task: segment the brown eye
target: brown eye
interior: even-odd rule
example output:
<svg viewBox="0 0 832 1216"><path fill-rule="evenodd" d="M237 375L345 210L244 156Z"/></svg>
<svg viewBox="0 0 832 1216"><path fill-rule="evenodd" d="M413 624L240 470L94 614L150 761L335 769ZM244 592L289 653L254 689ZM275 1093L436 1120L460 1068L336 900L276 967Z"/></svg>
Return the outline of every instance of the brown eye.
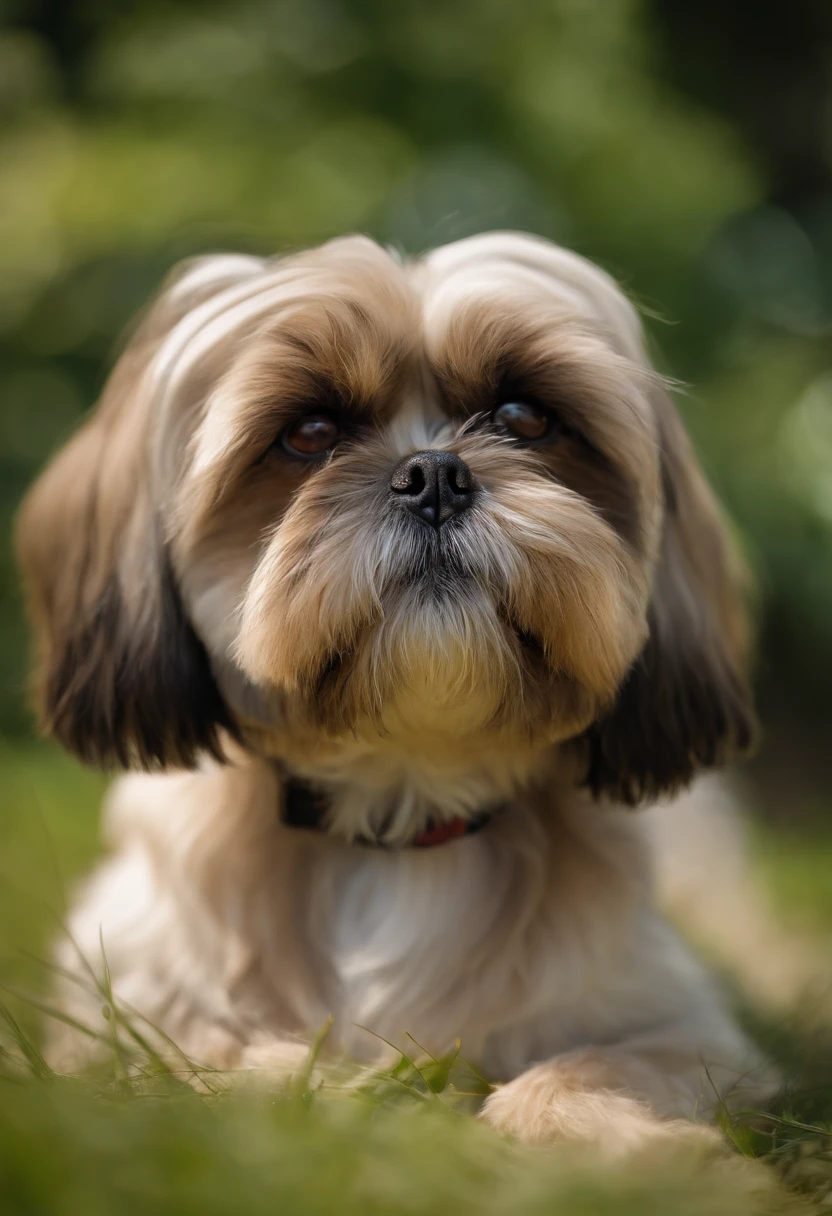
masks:
<svg viewBox="0 0 832 1216"><path fill-rule="evenodd" d="M284 448L290 455L305 458L311 458L325 454L334 447L340 437L340 428L332 418L326 415L320 414L305 416L289 426L282 436L281 441Z"/></svg>
<svg viewBox="0 0 832 1216"><path fill-rule="evenodd" d="M492 416L496 425L514 437L528 441L543 439L552 428L553 420L548 411L536 405L520 401L505 402L495 409Z"/></svg>

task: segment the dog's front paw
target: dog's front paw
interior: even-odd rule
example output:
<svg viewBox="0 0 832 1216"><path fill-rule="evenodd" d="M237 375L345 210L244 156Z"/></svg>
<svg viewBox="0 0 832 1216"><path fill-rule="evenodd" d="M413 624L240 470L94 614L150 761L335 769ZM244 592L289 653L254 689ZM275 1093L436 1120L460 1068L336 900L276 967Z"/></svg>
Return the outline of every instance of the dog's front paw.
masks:
<svg viewBox="0 0 832 1216"><path fill-rule="evenodd" d="M635 1097L613 1089L590 1089L577 1087L566 1080L556 1067L542 1063L499 1088L487 1098L480 1116L496 1130L529 1144L568 1142L590 1145L608 1160L619 1160L653 1146L687 1145L700 1151L724 1153L726 1145L716 1129L682 1119L665 1120L658 1118L646 1103Z"/></svg>

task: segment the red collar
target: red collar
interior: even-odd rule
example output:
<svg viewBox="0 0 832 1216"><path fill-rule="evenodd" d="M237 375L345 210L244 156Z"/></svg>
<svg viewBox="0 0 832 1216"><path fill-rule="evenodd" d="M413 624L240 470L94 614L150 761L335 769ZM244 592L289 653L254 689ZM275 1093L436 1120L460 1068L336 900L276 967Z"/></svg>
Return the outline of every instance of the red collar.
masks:
<svg viewBox="0 0 832 1216"><path fill-rule="evenodd" d="M479 830L485 823L474 827L474 822L459 817L436 824L431 821L425 830L416 834L411 842L413 847L422 848L428 848L443 844L451 840L460 838Z"/></svg>
<svg viewBox="0 0 832 1216"><path fill-rule="evenodd" d="M287 826L323 832L327 830L326 820L330 809L330 799L324 791L296 778L289 778L285 781L282 814L282 822ZM415 835L406 847L431 848L479 832L491 820L491 812L485 812L469 820L458 817L448 821L437 822L430 820L426 828ZM356 838L354 843L367 847L385 848L384 843L376 839L364 836Z"/></svg>

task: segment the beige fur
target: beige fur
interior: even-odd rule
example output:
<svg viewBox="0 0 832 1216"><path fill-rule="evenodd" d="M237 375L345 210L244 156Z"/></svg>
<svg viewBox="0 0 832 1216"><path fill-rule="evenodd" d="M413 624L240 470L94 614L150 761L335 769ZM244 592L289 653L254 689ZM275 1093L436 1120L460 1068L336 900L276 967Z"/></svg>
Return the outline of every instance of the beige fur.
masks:
<svg viewBox="0 0 832 1216"><path fill-rule="evenodd" d="M105 947L116 993L196 1058L221 1067L285 1066L331 1013L330 1050L372 1060L382 1037L398 1043L406 1031L435 1053L462 1037L464 1051L504 1086L485 1103L484 1117L526 1140L585 1138L621 1152L731 1101L759 1100L767 1083L711 983L655 909L644 826L615 805L667 794L749 743L752 720L742 673L746 642L737 569L715 504L664 389L647 362L637 316L607 275L575 255L522 235L492 233L404 263L361 237L283 259L211 257L186 268L163 293L126 350L96 413L35 486L21 516L20 547L40 651L38 695L43 724L88 761L158 770L119 779L106 812L111 855L80 894L59 959L68 972ZM396 506L388 484L399 460L429 447L465 460L476 490L472 509L435 533ZM557 442L525 449L494 430L489 414L505 398L539 401L557 415ZM300 416L325 410L339 418L345 437L329 458L294 463L274 440ZM285 772L316 783L329 798L327 833L286 827L280 819ZM426 850L406 847L427 824L484 812L494 816L482 833ZM95 1021L101 1000L67 981L59 998L74 1017ZM59 1032L50 1054L66 1068L83 1062L82 1040ZM375 835L386 849L355 844Z"/></svg>

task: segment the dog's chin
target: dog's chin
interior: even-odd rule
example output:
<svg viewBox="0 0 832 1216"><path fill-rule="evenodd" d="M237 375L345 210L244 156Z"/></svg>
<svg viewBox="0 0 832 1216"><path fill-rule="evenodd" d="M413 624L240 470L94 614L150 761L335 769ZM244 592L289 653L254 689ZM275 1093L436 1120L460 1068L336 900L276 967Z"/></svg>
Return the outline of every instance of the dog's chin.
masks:
<svg viewBox="0 0 832 1216"><path fill-rule="evenodd" d="M403 630L408 639L419 637L416 647L431 668L434 658L431 652L438 647L442 659L446 661L456 639L462 632L469 646L479 640L483 652L477 656L492 672L507 666L522 685L525 665L531 662L538 677L550 674L542 639L521 624L506 606L494 601L480 564L472 559L466 543L466 524L451 520L439 531L414 522L419 544L410 554L407 568L402 571L392 597L397 615L413 618ZM453 686L452 672L451 677L446 686ZM519 686L515 691L520 696L523 691Z"/></svg>
<svg viewBox="0 0 832 1216"><path fill-rule="evenodd" d="M582 731L594 715L596 704L579 682L556 670L545 654L543 643L491 600L488 592L467 571L459 571L442 557L386 595L382 613L357 632L348 647L324 656L319 670L305 697L308 714L318 729L329 735L349 735L369 741L441 738L460 742L495 736L528 744L549 744Z"/></svg>

